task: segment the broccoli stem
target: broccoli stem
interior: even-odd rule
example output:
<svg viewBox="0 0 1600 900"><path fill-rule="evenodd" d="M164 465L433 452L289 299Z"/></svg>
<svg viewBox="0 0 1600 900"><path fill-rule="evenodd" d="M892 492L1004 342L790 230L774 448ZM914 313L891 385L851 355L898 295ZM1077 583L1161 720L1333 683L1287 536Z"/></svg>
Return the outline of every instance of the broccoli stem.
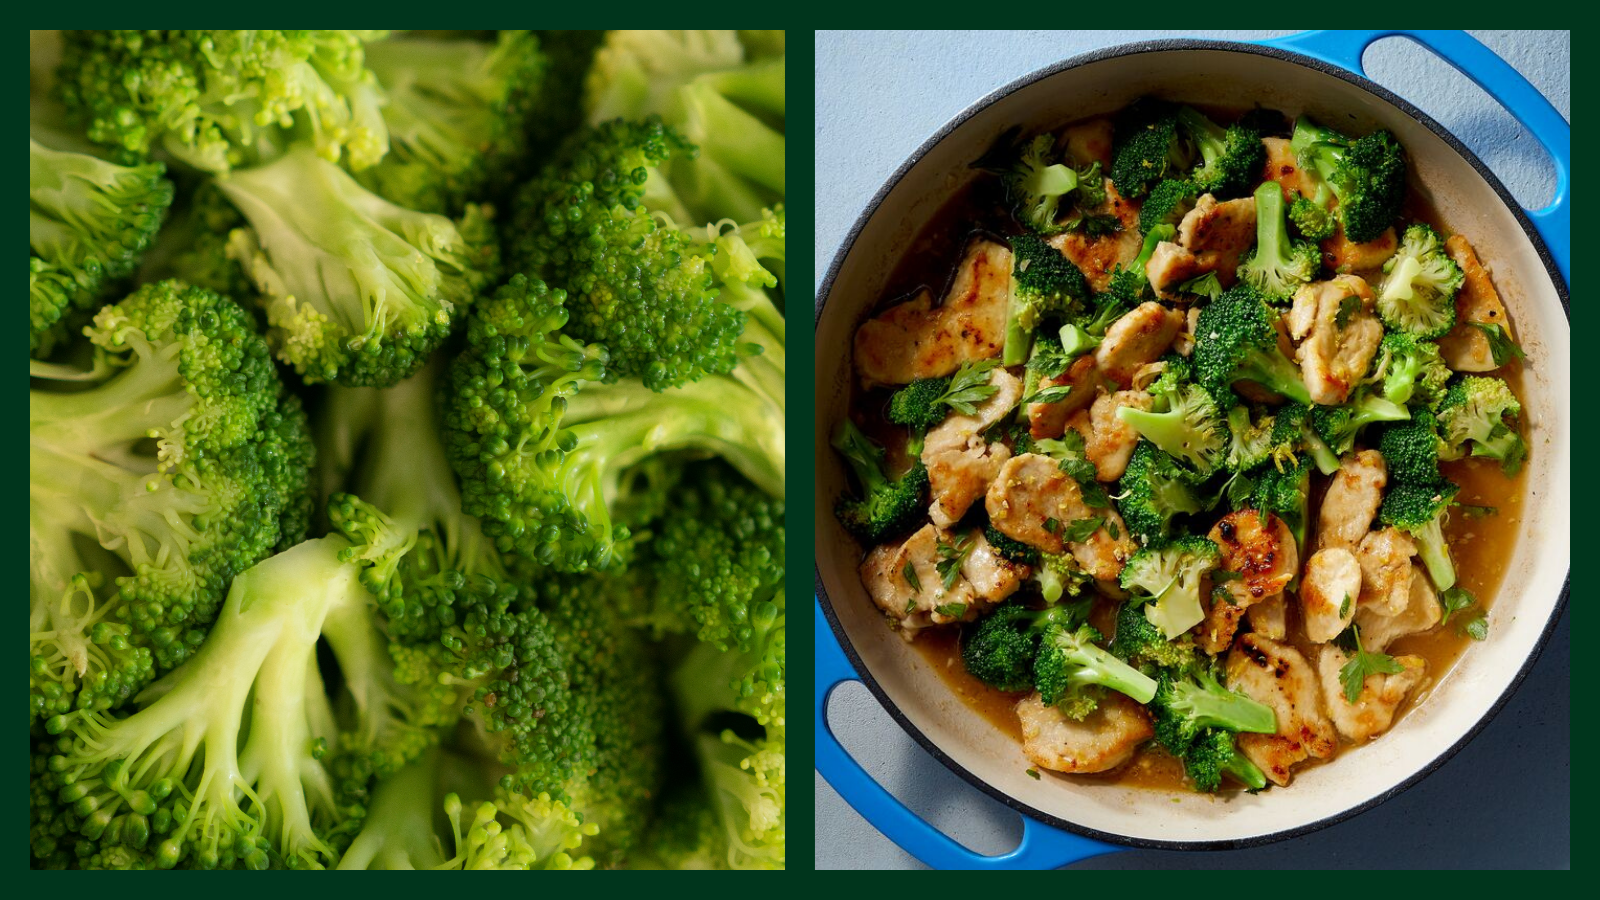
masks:
<svg viewBox="0 0 1600 900"><path fill-rule="evenodd" d="M1236 752L1221 768L1222 772L1244 785L1251 791L1260 790L1266 787L1267 782L1264 773L1257 766L1241 753Z"/></svg>
<svg viewBox="0 0 1600 900"><path fill-rule="evenodd" d="M1303 439L1307 449L1320 473L1324 475L1332 475L1339 469L1340 463L1338 457L1316 432L1308 422L1303 429Z"/></svg>
<svg viewBox="0 0 1600 900"><path fill-rule="evenodd" d="M1416 540L1420 555L1437 590L1442 592L1451 588L1456 583L1456 576L1449 550L1442 531L1442 513L1412 533Z"/></svg>
<svg viewBox="0 0 1600 900"><path fill-rule="evenodd" d="M1001 364L1008 367L1022 364L1028 359L1034 343L1034 332L1037 321L1037 311L1033 304L1024 300L1014 275L1009 280L1009 293Z"/></svg>

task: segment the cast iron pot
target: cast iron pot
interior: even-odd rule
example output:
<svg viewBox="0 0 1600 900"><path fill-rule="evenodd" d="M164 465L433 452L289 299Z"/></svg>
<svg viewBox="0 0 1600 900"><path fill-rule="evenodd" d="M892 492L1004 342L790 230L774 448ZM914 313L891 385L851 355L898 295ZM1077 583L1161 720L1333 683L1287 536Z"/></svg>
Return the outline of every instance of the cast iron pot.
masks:
<svg viewBox="0 0 1600 900"><path fill-rule="evenodd" d="M1566 602L1569 521L1568 125L1541 95L1504 62L1466 34L1428 32L1313 32L1262 45L1176 40L1127 45L1080 56L1021 79L974 104L923 144L867 205L826 274L817 297L815 410L816 496L817 769L869 822L931 866L1054 867L1120 845L1174 849L1232 848L1284 839L1327 826L1380 803L1435 770L1484 726L1525 677ZM852 383L850 352L852 332L882 299L893 264L918 229L974 174L968 167L1003 131L1020 125L1026 134L1117 109L1145 93L1185 101L1247 107L1257 103L1360 134L1382 126L1393 131L1410 154L1412 175L1451 231L1466 233L1493 274L1528 358L1522 400L1531 455L1520 537L1489 619L1491 639L1471 646L1422 704L1380 739L1299 774L1289 788L1221 797L1084 783L1063 777L1030 778L1020 746L955 697L917 651L886 627L856 576L861 547L838 525L830 506L847 484L844 468L827 443L832 426L846 414ZM838 744L824 720L827 693L847 680L861 680L915 740L958 775L1024 815L1023 840L1016 850L999 858L976 855L927 825L876 784ZM1374 39L1402 33L1436 52L1495 96L1551 152L1559 179L1554 203L1539 212L1522 210L1492 172L1438 123L1360 73L1360 54Z"/></svg>

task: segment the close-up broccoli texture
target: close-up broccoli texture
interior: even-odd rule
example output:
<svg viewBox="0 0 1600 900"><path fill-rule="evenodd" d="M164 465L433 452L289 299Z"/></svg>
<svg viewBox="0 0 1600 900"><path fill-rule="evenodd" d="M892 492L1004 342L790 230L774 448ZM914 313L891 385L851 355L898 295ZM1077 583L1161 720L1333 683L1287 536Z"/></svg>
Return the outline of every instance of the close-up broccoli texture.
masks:
<svg viewBox="0 0 1600 900"><path fill-rule="evenodd" d="M50 869L784 869L786 860L784 32L780 31L71 31L30 33L30 865ZM878 445L854 434L862 495L852 508L864 531L899 528L907 491L921 500L927 473L889 480Z"/></svg>

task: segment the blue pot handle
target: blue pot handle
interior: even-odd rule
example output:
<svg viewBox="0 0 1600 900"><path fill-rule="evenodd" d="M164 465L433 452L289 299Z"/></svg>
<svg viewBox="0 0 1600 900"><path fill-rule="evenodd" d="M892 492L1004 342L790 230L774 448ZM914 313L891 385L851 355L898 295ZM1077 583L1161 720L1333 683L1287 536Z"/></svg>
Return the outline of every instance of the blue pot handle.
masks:
<svg viewBox="0 0 1600 900"><path fill-rule="evenodd" d="M844 749L828 726L826 715L827 698L840 683L860 680L837 641L818 602L815 606L816 677L815 700L816 770L865 819L912 856L937 869L1054 869L1082 859L1120 849L1045 825L1023 816L1023 836L1016 850L997 856L987 856L968 850L910 811L873 779Z"/></svg>
<svg viewBox="0 0 1600 900"><path fill-rule="evenodd" d="M1571 239L1569 205L1570 127L1548 100L1514 68L1474 38L1462 31L1422 30L1383 30L1379 31L1311 31L1262 42L1322 60L1366 76L1360 62L1364 50L1379 38L1396 35L1407 37L1434 53L1480 86L1539 141L1551 156L1556 172L1557 182L1554 200L1542 210L1525 210L1551 253L1564 280L1570 284L1570 249Z"/></svg>

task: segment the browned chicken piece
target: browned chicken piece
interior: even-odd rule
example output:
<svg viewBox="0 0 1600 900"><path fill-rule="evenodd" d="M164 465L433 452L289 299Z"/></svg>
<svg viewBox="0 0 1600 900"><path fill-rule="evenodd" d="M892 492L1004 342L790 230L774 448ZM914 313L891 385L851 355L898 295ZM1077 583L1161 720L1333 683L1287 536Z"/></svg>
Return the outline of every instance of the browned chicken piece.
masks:
<svg viewBox="0 0 1600 900"><path fill-rule="evenodd" d="M1487 337L1481 329L1474 327L1469 323L1496 323L1505 330L1507 337L1512 337L1511 324L1505 308L1491 280L1487 267L1483 266L1466 238L1458 233L1445 240L1446 252L1461 266L1465 279L1456 296L1457 324L1438 342L1442 358L1452 370L1462 372L1487 372L1499 368L1494 361Z"/></svg>
<svg viewBox="0 0 1600 900"><path fill-rule="evenodd" d="M1109 286L1112 274L1118 267L1125 266L1137 258L1142 247L1143 240L1138 228L1138 204L1121 197L1108 177L1104 182L1107 196L1106 203L1087 212L1096 215L1107 215L1115 217L1121 225L1120 231L1108 235L1090 236L1080 230L1065 232L1049 238L1047 242L1072 261L1084 273L1093 291L1104 292Z"/></svg>
<svg viewBox="0 0 1600 900"><path fill-rule="evenodd" d="M1253 632L1280 641L1287 639L1287 606L1286 595L1281 592L1249 607L1247 611L1247 618Z"/></svg>
<svg viewBox="0 0 1600 900"><path fill-rule="evenodd" d="M1102 117L1081 122L1066 128L1063 133L1064 143L1068 155L1077 167L1083 168L1094 162L1100 162L1103 171L1109 171L1112 162L1113 128L1111 119Z"/></svg>
<svg viewBox="0 0 1600 900"><path fill-rule="evenodd" d="M1256 634L1247 634L1240 637L1228 654L1226 665L1227 686L1271 707L1276 715L1277 729L1275 734L1240 734L1238 741L1241 752L1261 769L1269 780L1280 786L1289 784L1292 767L1310 757L1327 758L1337 748L1334 728L1320 709L1320 686L1315 672L1300 652L1293 647Z"/></svg>
<svg viewBox="0 0 1600 900"><path fill-rule="evenodd" d="M1032 573L1028 565L1007 560L999 555L986 539L981 529L976 529L968 533L967 538L973 545L961 564L961 575L970 584L975 595L979 600L989 603L998 603L1013 594Z"/></svg>
<svg viewBox="0 0 1600 900"><path fill-rule="evenodd" d="M1291 334L1301 341L1295 356L1301 367L1302 380L1315 404L1338 405L1345 402L1356 383L1365 376L1383 335L1383 327L1376 314L1373 294L1366 282L1354 275L1340 275L1329 281L1303 285L1295 293L1288 323Z"/></svg>
<svg viewBox="0 0 1600 900"><path fill-rule="evenodd" d="M930 516L937 525L948 527L960 519L975 500L982 496L1004 462L1010 458L1010 450L1003 444L984 441L983 431L1009 413L1021 399L1022 381L1002 368L995 368L990 372L989 385L998 388L994 394L976 406L974 415L952 415L929 431L925 439L922 460L928 472L932 497Z"/></svg>
<svg viewBox="0 0 1600 900"><path fill-rule="evenodd" d="M1071 385L1071 390L1064 399L1050 403L1032 403L1028 405L1030 436L1035 439L1054 439L1062 436L1069 417L1078 411L1087 408L1095 396L1099 374L1092 354L1087 354L1077 359L1060 377L1040 379L1039 390L1064 385Z"/></svg>
<svg viewBox="0 0 1600 900"><path fill-rule="evenodd" d="M1267 137L1262 139L1266 149L1266 163L1263 173L1264 180L1276 181L1284 190L1285 201L1292 203L1297 195L1310 197L1315 195L1315 186L1311 180L1300 168L1294 152L1288 139L1276 137Z"/></svg>
<svg viewBox="0 0 1600 900"><path fill-rule="evenodd" d="M1397 250L1397 240L1395 231L1392 227L1371 242L1355 243L1347 240L1341 225L1332 237L1324 239L1320 244L1324 266L1338 273L1366 272L1379 269Z"/></svg>
<svg viewBox="0 0 1600 900"><path fill-rule="evenodd" d="M1097 481L1112 482L1118 480L1124 472L1139 439L1139 433L1117 415L1117 410L1125 406L1141 410L1150 410L1153 398L1144 391L1123 390L1112 393L1101 392L1092 405L1089 415L1090 427L1085 435L1085 455L1095 467Z"/></svg>
<svg viewBox="0 0 1600 900"><path fill-rule="evenodd" d="M981 610L972 586L962 577L946 590L937 569L939 543L952 543L953 536L928 524L900 545L882 545L871 550L859 568L863 583L876 604L908 640L918 631L929 626L973 619ZM908 565L915 572L915 585L905 574Z"/></svg>
<svg viewBox="0 0 1600 900"><path fill-rule="evenodd" d="M1223 279L1223 273L1218 271L1223 261L1215 254L1197 254L1173 242L1165 241L1158 243L1146 265L1146 276L1158 298L1171 302L1185 302L1192 299L1177 289L1182 285L1207 273L1217 271L1219 283L1228 284Z"/></svg>
<svg viewBox="0 0 1600 900"><path fill-rule="evenodd" d="M1334 474L1322 500L1314 546L1319 549L1335 547L1354 551L1368 531L1380 505L1386 481L1386 466L1381 455L1372 449L1344 456L1339 470Z"/></svg>
<svg viewBox="0 0 1600 900"><path fill-rule="evenodd" d="M1367 534L1355 550L1362 573L1362 583L1358 606L1372 608L1386 615L1396 615L1405 609L1409 601L1413 568L1411 560L1417 553L1416 545L1406 533L1392 526Z"/></svg>
<svg viewBox="0 0 1600 900"><path fill-rule="evenodd" d="M1398 615L1385 615L1376 607L1358 607L1355 623L1360 630L1363 648L1380 653L1395 640L1406 635L1428 630L1438 624L1442 616L1438 599L1422 567L1414 565L1410 582L1411 588L1407 606Z"/></svg>
<svg viewBox="0 0 1600 900"><path fill-rule="evenodd" d="M1095 710L1079 721L1067 717L1054 707L1046 706L1037 692L1018 702L1016 709L1024 739L1023 752L1036 766L1056 772L1080 774L1104 772L1129 760L1139 745L1153 736L1153 730L1144 707L1122 694L1108 690Z"/></svg>
<svg viewBox="0 0 1600 900"><path fill-rule="evenodd" d="M1212 580L1223 585L1231 602L1211 598L1209 591L1202 594L1208 609L1196 635L1196 644L1212 655L1220 653L1231 644L1239 623L1250 607L1280 594L1299 567L1293 534L1282 520L1269 514L1264 525L1259 510L1243 509L1223 516L1207 535L1221 550L1220 570L1238 574L1224 581Z"/></svg>
<svg viewBox="0 0 1600 900"><path fill-rule="evenodd" d="M967 361L997 357L1002 350L1012 264L1010 250L997 242L982 240L974 242L968 249L947 296L938 307L932 307L931 293L924 291L911 300L892 307L858 327L854 342L854 358L857 371L864 386L906 384L919 379L949 375Z"/></svg>
<svg viewBox="0 0 1600 900"><path fill-rule="evenodd" d="M1358 700L1352 704L1347 700L1340 678L1340 671L1350 660L1344 651L1328 643L1319 648L1317 668L1321 681L1324 702L1328 715L1341 735L1352 741L1360 742L1376 737L1389 729L1400 706L1411 692L1424 682L1427 670L1426 660L1419 656L1409 655L1394 658L1404 668L1397 674L1368 674Z"/></svg>
<svg viewBox="0 0 1600 900"><path fill-rule="evenodd" d="M1355 554L1345 548L1331 547L1315 552L1307 562L1299 593L1304 631L1310 641L1320 643L1332 640L1347 628L1355 615L1362 584L1362 571Z"/></svg>
<svg viewBox="0 0 1600 900"><path fill-rule="evenodd" d="M1102 593L1117 593L1118 589L1116 583L1128 560L1139 548L1130 535L1124 521L1114 508L1093 510L1094 517L1103 517L1106 521L1084 541L1068 544L1069 549L1081 569L1099 581Z"/></svg>
<svg viewBox="0 0 1600 900"><path fill-rule="evenodd" d="M1058 529L1047 528L1048 520L1066 524L1098 515L1085 504L1078 483L1062 471L1056 460L1047 456L1029 453L1016 456L1007 461L989 487L986 498L986 509L992 525L1007 536L1049 553L1061 553L1065 546Z"/></svg>
<svg viewBox="0 0 1600 900"><path fill-rule="evenodd" d="M1209 193L1199 197L1194 208L1187 213L1179 224L1177 234L1179 245L1195 253L1218 253L1234 259L1229 269L1237 269L1237 258L1254 245L1256 234L1256 215L1254 198L1249 197L1220 202Z"/></svg>
<svg viewBox="0 0 1600 900"><path fill-rule="evenodd" d="M1158 359L1167 352L1184 323L1183 313L1166 308L1157 302L1145 302L1118 318L1107 330L1104 338L1094 353L1096 367L1101 375L1121 388L1129 388L1136 372L1143 366Z"/></svg>
<svg viewBox="0 0 1600 900"><path fill-rule="evenodd" d="M1192 354L1194 347L1194 338L1200 312L1200 308L1196 306L1188 309L1186 315L1185 326L1179 333L1174 342L1173 349L1179 355L1187 357Z"/></svg>

